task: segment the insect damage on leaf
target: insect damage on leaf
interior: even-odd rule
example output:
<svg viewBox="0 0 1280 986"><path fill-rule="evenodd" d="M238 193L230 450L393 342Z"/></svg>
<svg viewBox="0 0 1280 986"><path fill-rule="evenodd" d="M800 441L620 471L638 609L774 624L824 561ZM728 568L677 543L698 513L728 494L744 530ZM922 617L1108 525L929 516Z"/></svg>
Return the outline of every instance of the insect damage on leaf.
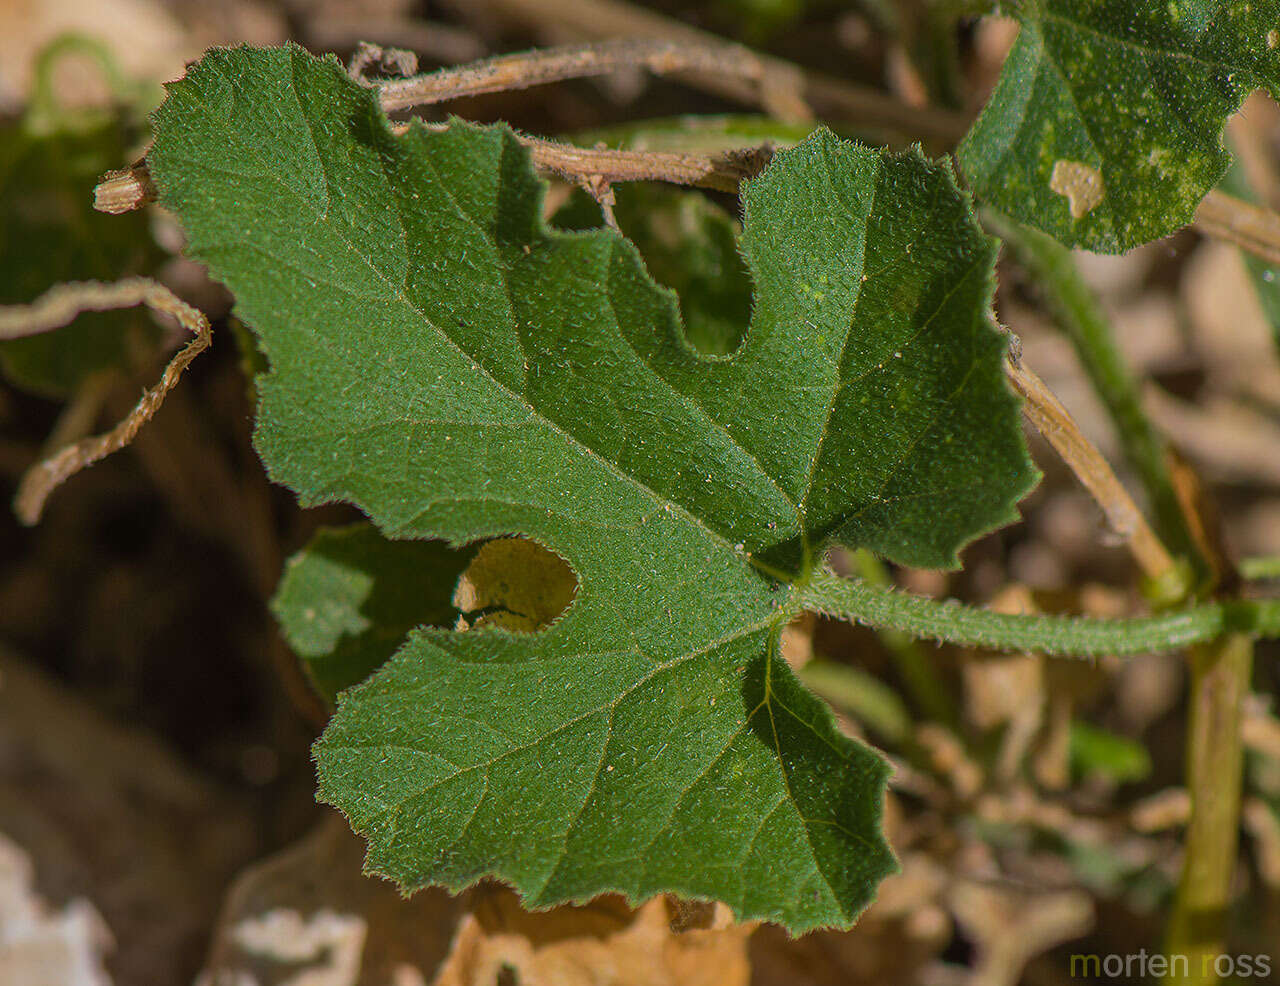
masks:
<svg viewBox="0 0 1280 986"><path fill-rule="evenodd" d="M460 611L458 629L497 627L512 631L532 632L550 626L569 606L577 590L577 580L572 570L563 559L534 542L523 538L502 538L483 544L460 579L454 595L454 604Z"/></svg>
<svg viewBox="0 0 1280 986"><path fill-rule="evenodd" d="M182 220L191 253L229 286L269 360L255 442L271 474L309 504L341 500L358 505L389 538L443 538L458 544L516 534L557 554L578 576L573 604L541 631L418 629L369 679L345 692L315 751L322 799L339 807L369 842L368 867L412 888L434 883L458 889L490 874L512 883L532 908L618 891L635 901L666 891L728 903L741 918L766 918L798 931L853 922L895 863L880 830L886 763L840 733L829 710L800 684L779 654L779 636L799 607L798 591L832 542L863 546L910 565L953 567L965 542L1016 517L1015 503L1034 482L1014 399L1003 380L1004 339L988 325L994 251L949 171L915 153L891 155L816 132L745 188L742 250L756 290L749 329L731 356L704 357L687 342L673 296L650 278L633 246L613 230L553 231L542 221L543 182L508 128L462 124L394 136L372 93L348 79L338 64L294 49L213 51L168 93L149 160L162 202Z"/></svg>
<svg viewBox="0 0 1280 986"><path fill-rule="evenodd" d="M1080 219L1101 203L1106 194L1101 175L1096 169L1079 162L1063 160L1058 160L1054 165L1050 180L1050 186L1052 190L1068 199L1070 212L1073 218Z"/></svg>

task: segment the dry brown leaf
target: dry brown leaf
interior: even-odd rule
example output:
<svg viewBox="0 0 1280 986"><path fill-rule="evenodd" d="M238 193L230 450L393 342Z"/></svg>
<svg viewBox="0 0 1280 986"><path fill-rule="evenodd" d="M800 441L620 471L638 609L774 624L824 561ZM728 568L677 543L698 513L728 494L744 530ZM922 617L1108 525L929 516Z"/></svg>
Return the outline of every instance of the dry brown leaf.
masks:
<svg viewBox="0 0 1280 986"><path fill-rule="evenodd" d="M1280 719L1276 718L1265 699L1258 695L1251 695L1246 698L1242 728L1242 740L1246 747L1273 760L1280 761Z"/></svg>
<svg viewBox="0 0 1280 986"><path fill-rule="evenodd" d="M262 986L279 981L309 986L494 986L508 966L520 986L745 986L750 976L745 943L756 925L736 925L724 904L685 904L658 897L635 911L621 897L603 897L581 906L566 906L539 912L525 912L514 892L497 884L483 884L457 897L429 887L405 899L391 882L362 874L364 844L336 813L297 845L241 874L228 896L200 986Z"/></svg>
<svg viewBox="0 0 1280 986"><path fill-rule="evenodd" d="M967 716L979 729L988 730L1007 722L995 768L996 779L1005 784L1015 776L1032 741L1041 726L1046 695L1043 657L1035 654L992 654L980 652L969 656L962 665ZM989 608L996 612L1033 614L1039 611L1029 590L1020 585L1012 585L1005 588L990 601Z"/></svg>
<svg viewBox="0 0 1280 986"><path fill-rule="evenodd" d="M1280 888L1280 819L1270 804L1260 798L1245 798L1242 809L1242 821L1254 842L1254 855L1259 873L1265 883L1273 889Z"/></svg>
<svg viewBox="0 0 1280 986"><path fill-rule="evenodd" d="M405 900L390 882L361 874L364 844L335 812L319 828L291 848L243 872L229 891L201 981L202 986L264 986L268 983L293 982L317 986L381 986L399 981L426 983L436 974L446 956L468 898L454 897L437 888L426 889Z"/></svg>
<svg viewBox="0 0 1280 986"><path fill-rule="evenodd" d="M1215 478L1241 482L1252 482L1274 487L1280 486L1280 427L1270 414L1258 410L1248 403L1219 394L1211 394L1194 404L1172 396L1159 387L1152 385L1146 388L1143 398L1144 406L1155 423L1165 433L1177 436L1177 444L1198 466Z"/></svg>
<svg viewBox="0 0 1280 986"><path fill-rule="evenodd" d="M1274 367L1274 340L1272 328L1260 304L1249 272L1238 249L1222 242L1212 241L1202 245L1189 259L1180 283L1182 298L1197 353L1221 384L1236 381L1266 383L1273 397L1280 395L1280 370Z"/></svg>
<svg viewBox="0 0 1280 986"><path fill-rule="evenodd" d="M1032 758L1032 770L1037 782L1046 789L1057 791L1066 789L1070 782L1070 738L1074 709L1074 701L1072 696L1050 688L1043 732Z"/></svg>
<svg viewBox="0 0 1280 986"><path fill-rule="evenodd" d="M618 897L601 897L584 906L558 908L540 913L523 911L514 892L492 886L479 892L474 909L462 920L451 953L431 986L491 986L505 975L522 986L734 986L745 986L751 975L745 946L755 924L734 925L724 905L715 905L711 927L680 932L672 931L673 909L664 898L656 898L634 911Z"/></svg>
<svg viewBox="0 0 1280 986"><path fill-rule="evenodd" d="M91 702L0 647L0 984L18 986L99 982L83 978L61 978L61 969L86 970L101 958L113 980L121 984L178 982L184 980L191 950L206 940L222 885L254 851L253 820L247 807L144 729L115 722ZM34 976L25 964L39 954L53 963ZM115 947L106 952L102 936L114 937Z"/></svg>
<svg viewBox="0 0 1280 986"><path fill-rule="evenodd" d="M933 723L925 723L917 728L914 738L928 757L929 765L935 773L947 781L957 796L964 800L972 798L983 788L984 775L981 767L969 755L960 739L948 729Z"/></svg>
<svg viewBox="0 0 1280 986"><path fill-rule="evenodd" d="M111 980L103 966L102 957L114 944L110 930L93 904L85 898L77 897L57 909L52 908L35 890L35 868L32 858L19 846L0 833L0 984L47 983L59 986L110 986Z"/></svg>
<svg viewBox="0 0 1280 986"><path fill-rule="evenodd" d="M752 986L828 986L833 983L864 983L889 986L919 983L921 970L940 955L952 937L952 921L941 901L950 882L946 869L923 851L903 854L901 872L885 880L877 900L850 932L816 932L792 940L782 929L765 924L751 940Z"/></svg>

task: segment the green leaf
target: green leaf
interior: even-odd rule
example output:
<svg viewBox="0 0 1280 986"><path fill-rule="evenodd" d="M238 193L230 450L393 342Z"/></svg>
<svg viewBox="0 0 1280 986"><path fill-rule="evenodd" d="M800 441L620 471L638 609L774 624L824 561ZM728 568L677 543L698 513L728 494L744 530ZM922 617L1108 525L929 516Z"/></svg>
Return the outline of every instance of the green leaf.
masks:
<svg viewBox="0 0 1280 986"><path fill-rule="evenodd" d="M895 690L867 671L824 658L815 658L801 667L799 673L801 680L818 694L849 713L886 741L900 744L909 738L913 722L905 704Z"/></svg>
<svg viewBox="0 0 1280 986"><path fill-rule="evenodd" d="M961 168L977 195L1006 214L1048 232L1067 245L1115 253L1166 235L1190 222L1201 198L1222 178L1230 159L1221 142L1225 121L1250 91L1261 86L1280 96L1280 1L1180 0L1135 3L1131 0L1023 0L1006 6L1022 26L991 99L959 149Z"/></svg>
<svg viewBox="0 0 1280 986"><path fill-rule="evenodd" d="M751 280L737 248L737 225L727 212L698 192L678 191L665 186L633 184L616 188L614 214L621 230L638 249L650 274L658 283L676 292L687 339L701 353L724 356L738 348L745 332L751 312ZM601 225L600 208L586 193L576 189L571 201L552 218L558 227L577 230Z"/></svg>
<svg viewBox="0 0 1280 986"><path fill-rule="evenodd" d="M454 586L475 553L430 541L387 541L368 523L319 531L304 550L289 560L271 606L291 647L302 660L321 693L331 700L338 692L365 679L403 645L409 631L419 626L451 627L459 614L453 603Z"/></svg>
<svg viewBox="0 0 1280 986"><path fill-rule="evenodd" d="M1077 775L1100 774L1120 783L1141 781L1150 774L1152 767L1150 755L1145 747L1133 740L1081 721L1071 723L1070 738L1070 758L1072 769Z"/></svg>
<svg viewBox="0 0 1280 986"><path fill-rule="evenodd" d="M1036 479L1001 367L1005 342L988 324L995 243L980 232L950 173L916 154L891 156L817 132L746 189L743 253L757 288L751 326L733 357L700 357L684 339L674 298L648 276L634 247L611 229L566 234L542 223L543 183L507 127L451 126L394 136L370 91L349 81L338 64L289 49L214 51L169 90L149 160L163 203L182 219L191 253L236 293L239 314L259 335L272 370L261 378L257 444L271 474L310 504L343 499L359 506L391 538L443 538L457 544L519 532L568 561L581 587L564 616L541 632L421 630L369 680L347 691L316 750L321 798L340 807L370 842L369 867L411 888L437 882L456 889L491 874L512 882L535 908L617 889L636 900L665 890L728 902L742 918L768 918L799 930L851 923L895 864L879 830L886 764L838 732L828 709L799 684L779 654L778 638L826 544L839 539L914 565L954 565L964 542L1016 517L1014 503Z"/></svg>
<svg viewBox="0 0 1280 986"><path fill-rule="evenodd" d="M91 279L112 280L153 269L161 254L150 234L147 217L143 212L111 217L92 209L92 189L102 174L126 161L126 134L117 121L91 127L37 135L19 123L0 129L0 304L28 303L57 282ZM0 360L6 373L21 387L60 397L75 389L88 375L108 368L133 366L139 355L152 352L158 331L147 315L136 311L85 313L70 326L52 333L0 342Z"/></svg>

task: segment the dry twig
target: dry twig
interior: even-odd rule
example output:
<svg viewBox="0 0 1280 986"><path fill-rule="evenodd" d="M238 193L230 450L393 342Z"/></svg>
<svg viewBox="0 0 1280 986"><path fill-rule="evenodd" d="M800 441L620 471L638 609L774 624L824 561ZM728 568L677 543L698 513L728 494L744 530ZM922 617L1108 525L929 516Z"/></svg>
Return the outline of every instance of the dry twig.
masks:
<svg viewBox="0 0 1280 986"><path fill-rule="evenodd" d="M386 82L378 86L381 105L388 112L479 94L517 90L564 80L599 76L626 69L643 68L660 75L694 72L736 78L754 86L754 100L781 119L805 122L814 117L800 94L804 84L799 68L769 59L739 45L714 40L683 41L639 39L550 48L502 56L406 79Z"/></svg>
<svg viewBox="0 0 1280 986"><path fill-rule="evenodd" d="M1042 380L1014 355L1005 362L1006 376L1024 400L1023 411L1086 488L1101 508L1110 527L1124 539L1130 551L1148 578L1159 581L1175 570L1175 563L1103 456L1081 431L1067 410Z"/></svg>
<svg viewBox="0 0 1280 986"><path fill-rule="evenodd" d="M35 335L67 325L85 311L113 310L143 304L155 311L173 316L195 337L169 361L159 382L145 393L130 413L108 432L72 443L29 469L21 482L14 503L15 513L25 525L37 523L48 495L59 485L80 470L129 444L140 428L155 414L188 365L211 342L211 327L204 314L179 299L167 287L145 278L130 278L111 284L79 282L55 286L31 304L0 308L0 339L12 339Z"/></svg>
<svg viewBox="0 0 1280 986"><path fill-rule="evenodd" d="M94 210L110 214L120 214L135 210L157 198L157 192L144 161L130 168L109 173L94 187Z"/></svg>
<svg viewBox="0 0 1280 986"><path fill-rule="evenodd" d="M618 0L471 0L460 12L476 18L490 13L561 40L570 36L587 42L621 37L655 39L701 45L724 46L724 40L670 17ZM890 134L951 144L961 139L970 121L962 114L930 107L915 108L877 89L801 68L793 63L765 55L756 55L774 79L796 78L799 95L819 118L834 119ZM722 65L710 71L681 73L683 80L703 90L747 104L758 102L761 94L757 84L732 73Z"/></svg>
<svg viewBox="0 0 1280 986"><path fill-rule="evenodd" d="M608 182L653 180L736 193L742 181L759 173L772 157L769 147L750 148L713 156L665 152L648 152L578 147L518 133L517 139L529 149L535 165L542 170L574 182L585 179L600 179Z"/></svg>
<svg viewBox="0 0 1280 986"><path fill-rule="evenodd" d="M535 167L574 183L584 180L601 180L606 182L661 181L736 194L741 182L760 173L772 157L773 149L768 145L745 148L714 155L585 148L518 133L516 138L529 149ZM139 208L155 200L155 187L144 162L127 171L113 174L95 189L95 207L102 211L120 213ZM398 133L408 132L408 124L397 124L392 128ZM105 197L110 203L110 209L101 204Z"/></svg>
<svg viewBox="0 0 1280 986"><path fill-rule="evenodd" d="M361 40L358 44L348 66L348 73L355 81L372 85L368 77L374 72L392 72L406 78L416 75L418 71L418 60L416 54L406 49L380 45Z"/></svg>
<svg viewBox="0 0 1280 986"><path fill-rule="evenodd" d="M567 79L600 75L626 68L643 67L660 74L676 73L714 83L702 87L716 90L731 82L738 96L758 103L781 118L807 120L813 116L800 91L806 86L821 94L839 117L865 117L868 123L902 121L904 112L912 117L911 129L922 136L957 138L964 128L952 114L934 121L878 92L851 88L837 81L805 75L800 68L684 27L674 32L678 40L632 40L563 47L494 58L425 75L382 83L378 88L381 105L388 111L432 104L464 96L523 88ZM771 156L768 148L750 148L717 156L582 148L521 134L538 167L571 180L596 179L607 181L659 180L735 193L741 180L758 173ZM156 199L156 190L144 161L129 169L108 175L95 189L95 209L112 213L130 212Z"/></svg>
<svg viewBox="0 0 1280 986"><path fill-rule="evenodd" d="M1203 233L1230 243L1255 255L1272 264L1280 265L1280 214L1215 190L1209 192L1201 203L1196 213L1195 226Z"/></svg>

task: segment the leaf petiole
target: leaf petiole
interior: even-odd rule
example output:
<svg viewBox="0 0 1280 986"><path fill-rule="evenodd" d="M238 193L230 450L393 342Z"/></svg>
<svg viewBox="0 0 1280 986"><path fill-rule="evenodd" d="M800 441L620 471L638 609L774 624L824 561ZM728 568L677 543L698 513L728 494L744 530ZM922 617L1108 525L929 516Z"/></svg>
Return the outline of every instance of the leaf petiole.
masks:
<svg viewBox="0 0 1280 986"><path fill-rule="evenodd" d="M882 629L889 629L957 644L1003 650L1023 650L1063 656L1128 655L1171 650L1216 639L1228 632L1280 637L1280 600L1232 600L1208 603L1143 618L1110 620L1076 617L1004 614L847 580L828 572L821 572L796 587L794 601L798 607Z"/></svg>

